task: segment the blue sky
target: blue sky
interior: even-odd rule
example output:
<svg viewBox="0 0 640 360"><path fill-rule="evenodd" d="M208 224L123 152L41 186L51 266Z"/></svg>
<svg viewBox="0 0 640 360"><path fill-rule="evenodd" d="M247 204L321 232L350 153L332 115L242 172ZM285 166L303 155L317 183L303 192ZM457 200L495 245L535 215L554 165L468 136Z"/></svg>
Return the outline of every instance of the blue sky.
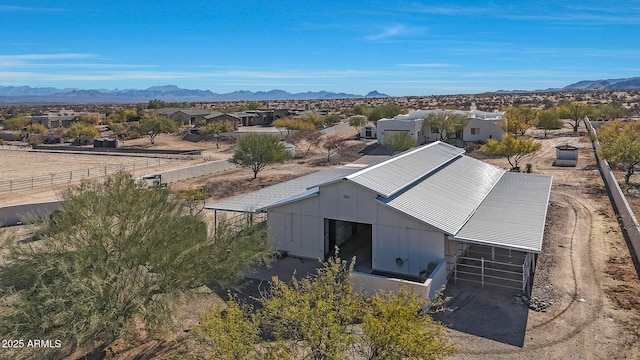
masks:
<svg viewBox="0 0 640 360"><path fill-rule="evenodd" d="M170 84L189 89L207 89L220 94L237 90L266 91L279 88L290 92L329 91L362 94L375 90L395 96L476 93L506 89L533 90L564 86L577 81L640 76L640 1L370 1L253 1L155 0L150 2L110 0L0 1L0 85L91 89L138 88Z"/></svg>

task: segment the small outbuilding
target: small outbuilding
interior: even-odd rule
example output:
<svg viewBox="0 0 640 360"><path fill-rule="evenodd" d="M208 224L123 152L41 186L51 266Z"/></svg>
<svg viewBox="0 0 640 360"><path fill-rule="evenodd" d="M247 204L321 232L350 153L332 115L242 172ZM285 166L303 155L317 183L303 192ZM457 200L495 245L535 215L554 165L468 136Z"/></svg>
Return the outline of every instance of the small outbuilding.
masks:
<svg viewBox="0 0 640 360"><path fill-rule="evenodd" d="M578 152L579 148L575 146L568 144L556 146L556 159L553 166L577 166L578 160Z"/></svg>

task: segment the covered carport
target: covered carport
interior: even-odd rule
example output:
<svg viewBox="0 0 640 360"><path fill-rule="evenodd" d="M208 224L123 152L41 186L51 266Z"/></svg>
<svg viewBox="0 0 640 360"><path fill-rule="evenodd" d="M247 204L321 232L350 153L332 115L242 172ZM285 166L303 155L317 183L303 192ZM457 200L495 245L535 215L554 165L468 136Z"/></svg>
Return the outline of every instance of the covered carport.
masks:
<svg viewBox="0 0 640 360"><path fill-rule="evenodd" d="M450 284L460 285L466 282L481 284L481 286L493 286L520 290L525 294L530 294L537 258L542 248L547 209L550 193L551 177L532 174L525 175L506 172L469 219L454 236L450 236L447 244L446 255ZM515 198L513 193L518 193L519 197Z"/></svg>

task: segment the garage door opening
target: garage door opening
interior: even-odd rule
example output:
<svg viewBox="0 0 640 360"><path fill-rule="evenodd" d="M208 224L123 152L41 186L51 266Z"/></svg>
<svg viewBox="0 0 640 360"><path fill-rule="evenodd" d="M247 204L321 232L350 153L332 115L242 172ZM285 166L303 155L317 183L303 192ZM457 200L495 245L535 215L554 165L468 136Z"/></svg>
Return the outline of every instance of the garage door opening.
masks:
<svg viewBox="0 0 640 360"><path fill-rule="evenodd" d="M324 245L325 259L334 255L335 246L338 246L340 258L349 260L355 256L356 258L355 270L362 272L371 272L372 260L372 225L363 223L351 222L324 218Z"/></svg>

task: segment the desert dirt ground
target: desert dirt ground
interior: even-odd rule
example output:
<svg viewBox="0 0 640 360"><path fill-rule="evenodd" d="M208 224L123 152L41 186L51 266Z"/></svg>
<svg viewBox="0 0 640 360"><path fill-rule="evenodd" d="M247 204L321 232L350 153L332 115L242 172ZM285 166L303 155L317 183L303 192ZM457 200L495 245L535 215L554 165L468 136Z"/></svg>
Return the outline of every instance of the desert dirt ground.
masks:
<svg viewBox="0 0 640 360"><path fill-rule="evenodd" d="M581 136L573 137L569 127L552 132L549 138L533 133L544 148L534 156L521 163L532 163L533 172L552 175L554 179L548 212L543 250L539 257L532 296L553 303L545 312L534 312L515 300L516 292L496 289L474 289L449 285L448 294L453 296L450 313L440 319L449 326L448 335L461 351L453 359L528 359L532 358L567 359L640 358L640 350L636 345L640 337L640 282L596 166L591 145L582 128ZM208 189L209 202L257 189L327 167L323 153L318 151L303 159L294 159L284 164L268 167L254 180L248 169L231 169L224 172L170 185L170 190L179 191L195 187ZM174 350L195 347L190 331L197 323L198 314L206 307L220 302L219 294L203 291L179 307L176 317L175 328L171 334L159 339L144 339L144 331L137 331L133 341L115 343L109 348L110 358L125 359L169 358ZM556 146L566 143L579 146L580 160L576 168L553 167ZM332 163L348 163L360 157L365 142L350 140L346 149ZM173 144L175 138L158 138L157 144L166 148L184 147L199 148L201 143ZM475 152L471 155L505 168L510 167L505 159L492 159ZM210 150L213 156L229 156L229 146Z"/></svg>
<svg viewBox="0 0 640 360"><path fill-rule="evenodd" d="M450 316L445 316L442 322L451 324L450 336L462 351L453 359L581 359L640 358L640 349L636 346L640 336L640 282L596 165L590 141L586 136L573 137L569 128L555 131L549 138L538 137L544 148L533 157L524 161L532 164L533 172L552 175L553 181L542 253L539 257L534 282L532 297L553 303L545 312L531 311L516 301L517 292L489 289L471 292L464 289L450 289L449 294L454 296L452 304L460 307ZM554 167L555 147L566 143L578 146L580 159L577 167ZM508 168L505 159L485 159L492 163ZM455 316L456 311L464 312L467 316ZM484 321L485 317L501 325Z"/></svg>

